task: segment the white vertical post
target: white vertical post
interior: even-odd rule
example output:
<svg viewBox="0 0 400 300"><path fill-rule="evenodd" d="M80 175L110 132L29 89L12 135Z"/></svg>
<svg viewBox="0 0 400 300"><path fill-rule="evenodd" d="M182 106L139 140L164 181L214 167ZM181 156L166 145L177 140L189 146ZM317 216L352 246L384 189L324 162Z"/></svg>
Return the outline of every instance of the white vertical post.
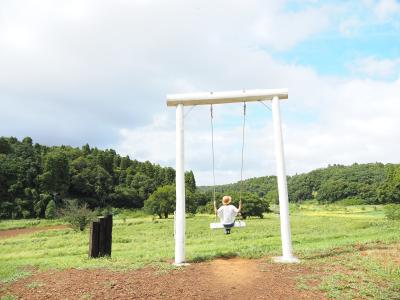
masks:
<svg viewBox="0 0 400 300"><path fill-rule="evenodd" d="M184 169L184 119L183 110L184 106L182 104L178 104L176 110L176 202L175 225L175 264L183 264L185 261L185 192Z"/></svg>
<svg viewBox="0 0 400 300"><path fill-rule="evenodd" d="M277 175L279 199L281 232L282 250L282 257L275 258L275 261L288 263L299 262L299 260L293 256L292 251L291 232L290 228L289 209L287 185L284 155L283 140L282 136L281 121L279 99L276 95L272 100L272 109L275 146L275 152L277 167Z"/></svg>

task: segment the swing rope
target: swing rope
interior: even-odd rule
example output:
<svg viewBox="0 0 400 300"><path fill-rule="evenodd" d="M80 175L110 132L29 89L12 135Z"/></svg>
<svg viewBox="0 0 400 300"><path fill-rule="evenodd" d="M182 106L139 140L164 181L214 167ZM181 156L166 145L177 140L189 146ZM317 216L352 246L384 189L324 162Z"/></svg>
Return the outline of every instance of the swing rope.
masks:
<svg viewBox="0 0 400 300"><path fill-rule="evenodd" d="M240 181L239 192L239 196L240 204L242 201L243 180L244 158L245 136L246 114L246 104L247 103L243 102L243 114L242 137L241 160ZM214 116L213 111L213 106L211 103L210 108L210 113L211 133L211 137L212 159L213 181L213 198L214 208L216 205L216 187L215 172L215 162L214 139L214 127L213 120ZM216 221L217 219L217 212L215 215Z"/></svg>
<svg viewBox="0 0 400 300"><path fill-rule="evenodd" d="M213 106L211 103L210 109L210 113L211 119L210 117L211 123L211 134L212 138L211 142L212 146L212 161L213 179L213 198L214 208L216 204L216 199L215 194L216 196L215 179L215 162L214 143L214 135L213 116ZM215 213L215 217L217 220L217 213Z"/></svg>
<svg viewBox="0 0 400 300"><path fill-rule="evenodd" d="M243 106L243 117L242 136L242 144L241 159L241 163L240 182L240 188L239 195L240 203L242 202L242 198L243 182L243 176L244 158L244 154L245 138L245 134L246 116L246 104L244 101Z"/></svg>

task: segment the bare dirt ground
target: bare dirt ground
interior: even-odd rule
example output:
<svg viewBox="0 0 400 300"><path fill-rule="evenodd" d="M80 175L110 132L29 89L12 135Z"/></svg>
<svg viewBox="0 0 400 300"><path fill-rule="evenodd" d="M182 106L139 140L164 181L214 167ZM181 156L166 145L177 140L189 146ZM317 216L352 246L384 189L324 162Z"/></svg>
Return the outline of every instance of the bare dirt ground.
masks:
<svg viewBox="0 0 400 300"><path fill-rule="evenodd" d="M55 230L64 229L68 227L65 225L55 225L53 226L34 227L26 228L21 228L4 230L0 230L0 239L2 239L12 237L23 234L29 234L40 231L51 230Z"/></svg>
<svg viewBox="0 0 400 300"><path fill-rule="evenodd" d="M182 268L170 270L160 270L148 268L135 271L119 272L101 269L82 270L72 269L61 271L54 271L39 273L13 283L0 286L0 296L10 294L22 299L297 299L325 299L322 293L311 290L304 291L296 288L296 276L311 274L311 270L301 264L293 265L273 264L264 259L250 260L235 258L233 259L218 259L210 262L194 263Z"/></svg>

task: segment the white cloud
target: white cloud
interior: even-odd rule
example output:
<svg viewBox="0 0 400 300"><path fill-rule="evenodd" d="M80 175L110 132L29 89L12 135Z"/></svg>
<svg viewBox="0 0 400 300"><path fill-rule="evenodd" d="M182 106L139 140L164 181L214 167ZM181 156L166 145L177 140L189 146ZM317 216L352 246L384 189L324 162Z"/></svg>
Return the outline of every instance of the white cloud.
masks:
<svg viewBox="0 0 400 300"><path fill-rule="evenodd" d="M331 6L324 6L316 8L310 8L305 10L293 12L272 11L272 12L261 18L255 23L255 32L258 40L266 45L271 47L275 50L287 50L316 34L326 30L330 24L330 18L336 9Z"/></svg>
<svg viewBox="0 0 400 300"><path fill-rule="evenodd" d="M397 15L400 14L400 3L396 0L379 0L375 5L374 10L375 14L378 19L378 20L387 22Z"/></svg>
<svg viewBox="0 0 400 300"><path fill-rule="evenodd" d="M342 35L346 37L351 37L357 34L363 25L364 25L362 21L355 17L350 17L350 18L343 20L339 25L339 30Z"/></svg>
<svg viewBox="0 0 400 300"><path fill-rule="evenodd" d="M124 155L128 155L132 158L144 161L147 160L165 165L172 165L174 156L173 155L175 148L175 132L172 125L173 125L172 120L168 120L168 116L165 114L154 116L153 121L147 125L138 127L134 129L122 128L119 133L120 134L121 142L118 146L118 152Z"/></svg>
<svg viewBox="0 0 400 300"><path fill-rule="evenodd" d="M375 57L371 56L370 57L366 57L358 59L349 66L351 70L357 74L359 74L374 78L388 78L394 76L398 76L400 68L400 58L394 59L379 59Z"/></svg>
<svg viewBox="0 0 400 300"><path fill-rule="evenodd" d="M148 160L175 167L175 108L170 108L164 114L155 117L152 123L143 127L131 129L124 129L120 131L121 142L115 146L121 153L144 160ZM241 104L232 104L230 105L218 105L214 107L214 136L215 166L216 180L217 184L232 182L240 179L243 113ZM211 120L208 106L201 106L193 109L185 108L185 154L186 168L194 170L197 181L201 184L212 184ZM244 178L263 175L271 171L270 167L274 168L271 120L271 113L256 102L247 109L247 118L244 165ZM261 120L258 112L261 108L263 112Z"/></svg>
<svg viewBox="0 0 400 300"><path fill-rule="evenodd" d="M321 121L307 126L290 126L287 141L289 150L287 155L291 165L296 167L291 171L308 170L334 163L350 164L356 162L362 163L379 161L384 162L399 162L397 154L400 150L400 146L395 141L400 138L398 129L400 125L398 114L400 110L400 104L397 98L396 92L400 87L400 81L389 83L367 80L351 80L337 85L335 93L327 95L326 108L319 111Z"/></svg>
<svg viewBox="0 0 400 300"><path fill-rule="evenodd" d="M196 1L93 1L21 1L5 0L0 5L0 96L2 107L0 118L8 121L3 135L32 136L39 142L51 144L63 142L79 145L84 141L104 147L116 143L116 133L121 128L143 126L150 121L153 113L161 113L164 109L164 96L169 92L266 86L277 86L286 75L253 76L253 67L261 59L263 65L270 67L269 72L274 72L275 64L270 56L259 50L260 44L279 48L281 44L286 49L308 38L315 32L311 27L320 28L321 19L316 10L300 11L296 13L284 13L285 1L223 1L216 5L212 2ZM268 33L262 41L255 30L255 24L268 20L276 20L263 28L264 32L282 32L271 39ZM73 130L65 130L66 136L60 136L59 128L72 125ZM285 23L289 17L298 24ZM32 119L36 119L27 126L20 125Z"/></svg>
<svg viewBox="0 0 400 300"><path fill-rule="evenodd" d="M165 94L198 91L289 87L290 100L282 102L287 168L290 173L305 171L331 163L362 161L396 161L399 148L392 142L400 137L394 128L399 128L397 95L400 82L341 79L321 76L311 68L275 60L267 49L287 50L323 31L329 31L346 8L330 6L320 6L289 12L285 10L286 1L222 1L218 3L199 1L65 1L20 1L6 0L0 3L0 87L2 135L32 136L35 141L50 144L66 144L81 145L87 142L94 146L105 147L113 146L120 152L142 160L150 160L161 164L174 166L175 152L175 129L174 110L165 106ZM217 184L239 179L240 161L241 114L239 105L216 107L216 150ZM275 173L274 153L270 112L256 103L249 106L246 147L245 178ZM187 168L193 169L200 183L211 184L211 166L209 112L207 107L197 107L187 116L186 155ZM380 74L380 77L395 76L397 68L386 62L373 60L355 63L355 74ZM342 23L342 32L351 34L357 26L356 22Z"/></svg>
<svg viewBox="0 0 400 300"><path fill-rule="evenodd" d="M284 126L283 130L284 134L287 169L289 174L299 173L336 163L344 164L374 162L398 162L399 144L394 141L400 140L400 121L398 117L400 106L397 95L400 88L400 80L393 82L387 82L368 80L350 80L333 82L327 78L319 78L319 86L330 84L330 88L324 89L312 107L305 105L301 95L312 97L316 82L312 80L302 87L303 91L293 91L289 100L281 103ZM270 112L256 103L247 105L249 109L246 132L245 163L245 178L275 173L274 143ZM241 110L239 105L232 105L228 107L219 106L216 118L215 143L217 184L236 181L240 178ZM194 109L190 114L186 126L186 168L194 170L197 180L200 184L212 184L211 140L207 106ZM160 130L156 124L147 130L133 129L130 136L140 136L129 142L132 154L139 147L144 155L156 161L164 161L173 166L175 158L174 137L174 110L168 113L169 125ZM295 116L305 111L316 117L306 122L294 119L292 109L296 109ZM158 151L147 151L147 145ZM229 118L229 126L223 122ZM145 141L149 135L151 141ZM299 71L297 76L304 76Z"/></svg>

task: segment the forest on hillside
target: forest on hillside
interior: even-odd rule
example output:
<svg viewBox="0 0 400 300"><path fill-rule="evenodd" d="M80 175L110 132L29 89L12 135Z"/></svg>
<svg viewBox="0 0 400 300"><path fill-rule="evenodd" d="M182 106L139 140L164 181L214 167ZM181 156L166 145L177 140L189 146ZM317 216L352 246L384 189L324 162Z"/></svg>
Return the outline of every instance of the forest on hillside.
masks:
<svg viewBox="0 0 400 300"><path fill-rule="evenodd" d="M13 137L9 138L0 137L0 218L13 218L44 217L46 208L51 201L58 207L62 206L65 199L79 199L79 203L85 203L91 208L101 207L142 208L146 199L160 186L170 185L175 182L175 169L168 167L164 167L148 162L140 162L129 158L129 156L122 157L113 150L100 150L96 148L92 148L87 144L80 148L76 148L68 146L58 146L48 147L37 143L33 144L32 140L29 136L20 141ZM186 184L189 189L195 189L194 173L190 171L185 174Z"/></svg>
<svg viewBox="0 0 400 300"><path fill-rule="evenodd" d="M70 199L75 199L92 209L110 207L144 209L161 217L173 213L175 206L175 170L170 167L163 167L148 161L140 162L127 156L121 156L111 149L103 150L92 148L87 144L80 148L68 146L46 146L35 143L28 136L21 141L13 137L0 137L0 219L19 218L45 217L46 210L49 206L60 208ZM354 164L350 166L335 165L288 177L289 202L301 202L314 199L320 203L371 204L400 203L400 164L393 164L372 163L370 164ZM231 194L236 205L241 194L246 204L242 214L262 217L263 213L267 211L270 204L278 203L277 183L275 175L248 179L237 183L216 186L216 199L220 199L223 194ZM191 213L201 212L212 213L213 187L196 187L195 177L192 171L187 171L185 175L186 191L186 210Z"/></svg>
<svg viewBox="0 0 400 300"><path fill-rule="evenodd" d="M380 163L358 164L356 163L350 166L338 165L334 165L314 170L310 172L287 177L289 198L290 202L302 202L308 200L316 200L320 203L326 204L340 201L343 204L375 204L400 203L400 164L384 164ZM270 203L276 203L278 197L276 176L267 176L265 177L252 178L236 183L216 186L216 190L219 194L232 193L238 193L240 190L248 192L264 198ZM212 190L212 187L198 187L204 192Z"/></svg>

